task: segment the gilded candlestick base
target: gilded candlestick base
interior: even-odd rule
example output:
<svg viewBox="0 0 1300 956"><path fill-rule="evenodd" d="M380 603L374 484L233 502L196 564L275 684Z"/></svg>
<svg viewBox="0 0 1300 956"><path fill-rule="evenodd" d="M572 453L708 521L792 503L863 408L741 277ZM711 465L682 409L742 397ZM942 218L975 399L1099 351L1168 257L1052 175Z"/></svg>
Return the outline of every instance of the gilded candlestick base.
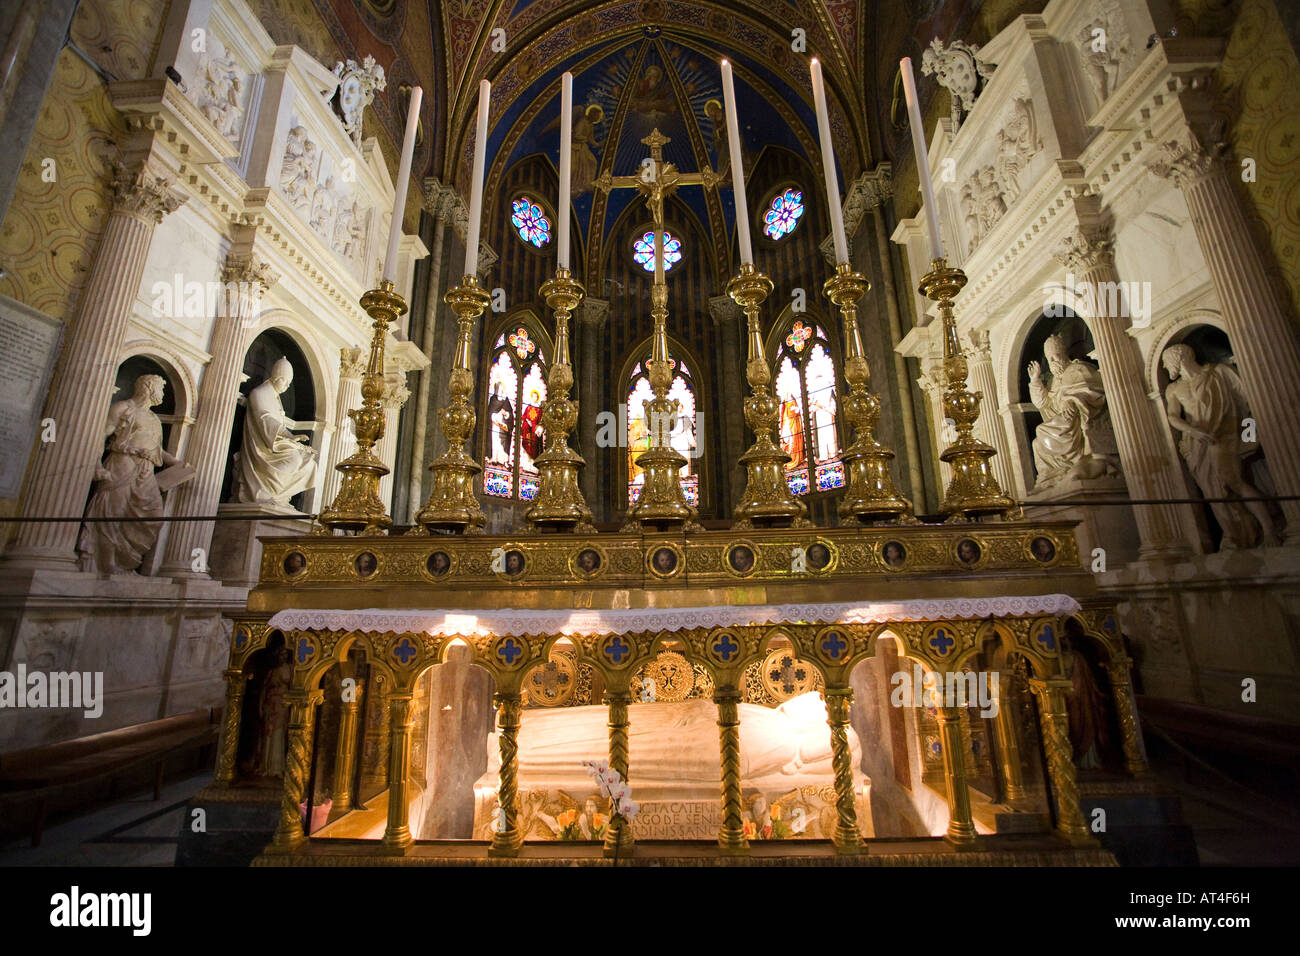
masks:
<svg viewBox="0 0 1300 956"><path fill-rule="evenodd" d="M430 497L414 520L427 531L444 530L468 534L481 533L486 519L474 493L474 483L482 468L464 448L464 443L474 430L476 415L470 399L473 389L473 376L469 368L472 323L490 304L490 295L479 286L477 276L465 275L461 284L448 290L443 299L457 315L458 329L457 349L449 382L451 400L447 406L439 411L440 425L448 444L447 451L429 466L434 478Z"/></svg>
<svg viewBox="0 0 1300 956"><path fill-rule="evenodd" d="M967 386L968 366L958 338L951 299L966 285L967 278L960 269L949 269L944 258L932 260L931 271L922 278L919 288L922 294L938 303L943 327L945 389L943 399L943 415L955 425L957 437L939 456L951 466L952 476L940 510L945 515L972 518L993 513L1009 517L1017 513L1017 503L1003 492L992 472L989 460L996 454L996 450L973 436L972 430L979 416L982 393L970 391Z"/></svg>
<svg viewBox="0 0 1300 956"><path fill-rule="evenodd" d="M856 318L857 303L870 288L868 281L847 263L840 263L836 272L824 285L823 292L841 311L843 317L845 345L844 372L847 388L841 403L846 420L854 427L854 440L841 456L846 467L847 485L837 510L842 521L865 523L896 521L910 517L912 504L897 491L889 467L895 454L875 438L874 431L880 416L880 401L868 388L870 370L862 349Z"/></svg>
<svg viewBox="0 0 1300 956"><path fill-rule="evenodd" d="M772 292L773 282L747 262L727 286L728 295L746 312L749 344L746 375L752 394L745 399L745 420L755 435L755 442L739 459L747 474L746 488L741 500L733 512L734 528L806 526L807 506L791 493L784 470L791 457L777 444L776 433L780 407L772 388L772 375L764 353L758 309Z"/></svg>
<svg viewBox="0 0 1300 956"><path fill-rule="evenodd" d="M393 523L379 495L379 481L391 471L373 452L374 446L383 438L386 424L382 401L384 386L384 341L388 324L407 311L405 300L395 292L392 281L383 280L378 288L366 292L359 302L373 320L373 332L369 362L361 386L363 406L348 413L354 421L357 447L355 452L336 466L342 477L339 491L334 502L316 518L324 528L370 534L380 534Z"/></svg>
<svg viewBox="0 0 1300 956"><path fill-rule="evenodd" d="M548 373L548 396L542 407L540 419L545 437L545 449L535 460L539 473L539 487L532 505L525 513L525 518L534 529L552 529L560 531L592 531L591 512L579 487L579 473L586 461L568 445L568 437L578 421L579 402L570 399L569 393L574 381L569 356L568 319L586 293L567 269L557 269L556 276L542 285L541 292L556 318L556 358Z"/></svg>

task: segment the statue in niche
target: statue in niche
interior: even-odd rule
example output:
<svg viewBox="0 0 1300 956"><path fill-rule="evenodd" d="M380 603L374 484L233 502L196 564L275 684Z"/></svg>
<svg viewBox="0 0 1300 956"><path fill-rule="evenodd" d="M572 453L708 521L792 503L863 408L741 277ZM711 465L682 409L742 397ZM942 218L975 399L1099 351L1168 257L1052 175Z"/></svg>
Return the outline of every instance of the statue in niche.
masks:
<svg viewBox="0 0 1300 956"><path fill-rule="evenodd" d="M132 398L114 403L110 409L104 434L109 436L107 457L96 469L93 496L86 512L87 518L120 518L121 522L94 522L84 526L78 544L78 551L90 557L101 574L137 572L144 554L154 545L161 529L161 520L164 505L154 469L166 465L188 466L162 448L162 423L150 409L160 404L164 396L165 380L159 375L142 375L136 379Z"/></svg>
<svg viewBox="0 0 1300 956"><path fill-rule="evenodd" d="M1073 687L1068 692L1068 731L1076 764L1082 770L1099 769L1103 763L1103 754L1109 745L1109 718L1106 699L1100 688L1087 659L1073 644L1070 638L1063 636L1061 650L1062 666Z"/></svg>
<svg viewBox="0 0 1300 956"><path fill-rule="evenodd" d="M1221 551L1254 546L1261 534L1270 545L1282 544L1280 536L1258 490L1245 477L1242 459L1255 451L1259 446L1241 441L1242 422L1248 415L1246 396L1238 375L1230 366L1216 363L1200 365L1191 346L1179 344L1166 348L1161 359L1171 381L1165 392L1168 420L1180 435L1178 447L1202 493L1208 498L1241 497L1241 503L1213 503L1211 507L1224 532Z"/></svg>
<svg viewBox="0 0 1300 956"><path fill-rule="evenodd" d="M199 67L200 79L196 104L204 115L225 138L233 140L237 134L237 127L242 112L237 100L243 87L239 69L230 53L215 38L211 40L213 52L203 55Z"/></svg>
<svg viewBox="0 0 1300 956"><path fill-rule="evenodd" d="M236 465L235 500L244 503L268 504L287 509L291 497L314 484L317 464L315 451L301 444L308 441L307 436L294 435L290 430L294 423L285 415L280 397L292 381L292 366L283 356L274 363L270 376L250 392L247 399L242 444Z"/></svg>
<svg viewBox="0 0 1300 956"><path fill-rule="evenodd" d="M259 732L255 762L257 772L264 776L278 776L284 773L287 740L288 704L286 697L292 678L293 669L288 648L281 647L277 652L275 662L266 675L262 686L259 704Z"/></svg>
<svg viewBox="0 0 1300 956"><path fill-rule="evenodd" d="M1116 451L1100 371L1080 359L1070 360L1064 337L1058 333L1048 337L1044 345L1044 354L1051 372L1050 383L1043 383L1041 363L1034 361L1028 365L1030 396L1044 420L1037 428L1032 447L1037 473L1036 489L1042 489L1070 478L1089 479L1118 474Z"/></svg>
<svg viewBox="0 0 1300 956"><path fill-rule="evenodd" d="M291 204L299 210L310 209L315 191L317 152L316 144L310 140L304 127L298 125L291 128L286 143L280 178L281 189Z"/></svg>

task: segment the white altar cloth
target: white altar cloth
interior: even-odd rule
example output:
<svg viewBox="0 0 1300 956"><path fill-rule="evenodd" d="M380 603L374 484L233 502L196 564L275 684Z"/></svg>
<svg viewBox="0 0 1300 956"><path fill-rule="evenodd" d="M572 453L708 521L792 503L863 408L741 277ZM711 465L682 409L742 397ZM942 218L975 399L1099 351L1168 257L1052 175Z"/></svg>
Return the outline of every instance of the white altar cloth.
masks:
<svg viewBox="0 0 1300 956"><path fill-rule="evenodd" d="M478 634L513 636L562 634L567 636L613 634L788 623L832 623L853 624L1074 614L1080 610L1079 602L1066 594L878 602L853 602L626 609L504 609L382 610L288 609L275 612L268 626L283 630L329 630L410 633L468 637Z"/></svg>

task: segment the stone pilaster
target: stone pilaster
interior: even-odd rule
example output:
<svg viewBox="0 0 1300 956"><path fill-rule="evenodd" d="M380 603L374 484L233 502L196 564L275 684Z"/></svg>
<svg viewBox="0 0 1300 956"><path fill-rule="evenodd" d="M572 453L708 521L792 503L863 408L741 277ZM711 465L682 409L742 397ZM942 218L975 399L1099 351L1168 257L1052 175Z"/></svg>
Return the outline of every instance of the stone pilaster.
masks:
<svg viewBox="0 0 1300 956"><path fill-rule="evenodd" d="M172 510L174 516L215 515L228 461L230 436L236 409L245 355L255 332L263 295L279 278L279 274L260 258L244 251L230 254L222 273L225 286L220 313L214 317L210 349L211 356L200 382L196 425L186 447L186 458L196 470L194 479L178 487ZM203 551L202 567L206 568L212 545L214 523L190 521L170 524L161 571L172 576L207 576L206 570L196 571L196 548Z"/></svg>
<svg viewBox="0 0 1300 956"><path fill-rule="evenodd" d="M600 367L605 348L604 332L609 302L604 300L585 297L578 306L576 317L581 330L579 342L578 394L579 416L576 449L586 460L586 466L580 473L580 488L596 519L601 519L608 511L608 498L600 493L605 484L604 477L609 472L609 451L596 447L597 417L601 410L600 389ZM619 441L626 441L625 437L616 436Z"/></svg>
<svg viewBox="0 0 1300 956"><path fill-rule="evenodd" d="M380 498L390 512L395 468L395 457L398 432L398 421L401 410L411 393L405 384L405 372L390 372L387 376L381 401L383 406L386 424L383 436L376 447L376 454L390 469L390 473L381 478L379 488Z"/></svg>
<svg viewBox="0 0 1300 956"><path fill-rule="evenodd" d="M320 500L325 506L334 501L340 488L341 478L336 466L355 450L356 442L353 424L348 412L361 406L361 379L366 370L368 351L358 347L341 349L340 380L334 416L335 429L324 474L324 489Z"/></svg>
<svg viewBox="0 0 1300 956"><path fill-rule="evenodd" d="M727 295L710 297L709 308L721 346L720 383L724 419L716 430L720 437L724 468L718 468L718 474L726 474L728 481L728 498L719 514L729 514L735 505L741 501L747 481L744 467L739 460L745 449L744 399L746 391L741 383L745 381L745 365L741 363L740 338L743 334L742 321L744 314L740 306Z"/></svg>
<svg viewBox="0 0 1300 956"><path fill-rule="evenodd" d="M1161 157L1147 166L1153 173L1176 184L1183 192L1205 262L1219 297L1225 326L1278 495L1300 496L1300 356L1295 317L1266 272L1263 256L1254 239L1219 142L1221 130L1212 125L1212 117L1191 117L1184 134L1163 144ZM1300 543L1300 500L1280 503L1287 521L1286 542ZM1184 110L1192 103L1201 110L1210 98L1208 89L1187 90Z"/></svg>
<svg viewBox="0 0 1300 956"><path fill-rule="evenodd" d="M56 422L57 441L40 444L33 455L21 512L24 517L80 517L104 448L104 426L122 350L157 224L186 200L173 191L174 176L151 157L137 166L115 165L112 208L76 316L67 336L43 414ZM76 521L21 524L6 558L29 564L72 568L75 564Z"/></svg>
<svg viewBox="0 0 1300 956"><path fill-rule="evenodd" d="M998 413L996 383L994 375L988 330L975 330L970 333L971 348L966 352L970 374L970 383L972 391L982 394L983 402L980 415L975 426L975 433L978 438L996 449L997 453L990 463L997 481L1003 490L1014 497L1019 483L1014 480L1012 471L1009 444L1002 426L1002 416Z"/></svg>
<svg viewBox="0 0 1300 956"><path fill-rule="evenodd" d="M925 451L937 459L940 449L946 447L946 430L944 426L945 417L943 411L944 373L941 358L931 356L921 360L922 373L918 383L928 398L931 423L931 445ZM946 462L939 460L940 487L947 487L951 481L951 466Z"/></svg>
<svg viewBox="0 0 1300 956"><path fill-rule="evenodd" d="M1126 316L1112 314L1119 304L1121 313L1128 310L1105 290L1122 288L1113 255L1113 237L1103 224L1086 221L1067 235L1055 255L1075 277L1075 288L1082 287L1094 313L1089 320L1125 479L1132 498L1172 500L1183 496L1156 409L1147 395L1146 380L1136 342L1127 333L1130 323ZM1133 506L1140 543L1139 557L1167 559L1190 555L1187 533L1197 527L1188 505Z"/></svg>

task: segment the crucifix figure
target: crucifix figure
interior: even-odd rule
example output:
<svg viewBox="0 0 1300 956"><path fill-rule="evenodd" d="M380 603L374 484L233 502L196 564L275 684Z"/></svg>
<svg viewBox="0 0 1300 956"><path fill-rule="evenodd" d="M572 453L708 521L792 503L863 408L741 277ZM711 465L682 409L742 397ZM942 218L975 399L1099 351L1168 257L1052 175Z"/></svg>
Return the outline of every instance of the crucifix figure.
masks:
<svg viewBox="0 0 1300 956"><path fill-rule="evenodd" d="M644 197L653 217L655 236L655 271L651 297L654 326L652 358L646 363L654 398L643 403L651 446L636 459L636 464L645 471L644 489L628 515L627 529L652 527L659 530L682 525L686 531L698 530L697 511L687 503L679 478L680 470L687 460L667 443L667 437L676 423L679 401L667 398L672 376L668 360L666 331L667 301L664 255L664 201L681 185L699 185L713 189L721 179L711 168L697 173L683 173L663 158L663 148L670 140L656 129L640 141L649 147L651 153L636 176L614 176L607 171L596 180L595 186L604 193L616 188L636 188Z"/></svg>

